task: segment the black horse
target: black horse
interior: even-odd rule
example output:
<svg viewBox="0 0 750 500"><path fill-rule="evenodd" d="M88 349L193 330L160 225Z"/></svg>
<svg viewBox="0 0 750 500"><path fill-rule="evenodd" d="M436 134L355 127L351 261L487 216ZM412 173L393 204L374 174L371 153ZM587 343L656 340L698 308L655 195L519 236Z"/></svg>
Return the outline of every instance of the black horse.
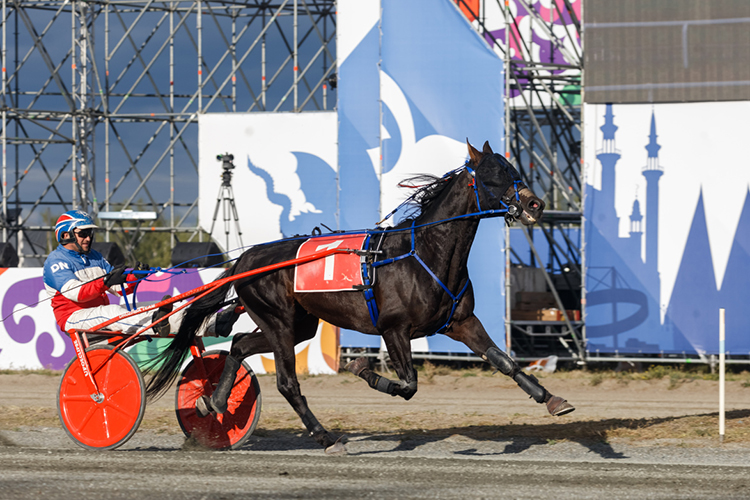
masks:
<svg viewBox="0 0 750 500"><path fill-rule="evenodd" d="M220 381L211 398L199 399L197 406L198 414L223 413L241 360L253 354L273 352L275 358L278 389L295 410L312 437L330 453L345 452L344 446L318 422L301 393L295 370L294 345L314 337L319 319L341 327L383 337L399 381L392 381L371 371L365 358L358 358L346 367L376 390L408 400L417 392L417 374L413 367L410 340L439 332L463 343L502 373L509 376L538 403L545 403L551 415L563 415L575 409L562 398L553 396L495 345L474 313L474 298L467 268L468 257L481 217L500 213L529 226L540 219L545 205L522 182L515 168L485 143L482 153L469 145L469 160L465 166L431 182L417 192L418 212L394 228L375 232L377 241L383 235L377 256L377 279L371 290L370 308L374 302L380 315L371 315L364 293L295 293L293 266L229 283L190 304L175 339L157 359L163 363L149 383L147 394L151 397L161 394L176 377L182 362L197 332L208 316L221 308L231 287L235 288L239 300L261 331L236 334ZM244 253L222 277L293 259L303 240L293 239L254 247Z"/></svg>

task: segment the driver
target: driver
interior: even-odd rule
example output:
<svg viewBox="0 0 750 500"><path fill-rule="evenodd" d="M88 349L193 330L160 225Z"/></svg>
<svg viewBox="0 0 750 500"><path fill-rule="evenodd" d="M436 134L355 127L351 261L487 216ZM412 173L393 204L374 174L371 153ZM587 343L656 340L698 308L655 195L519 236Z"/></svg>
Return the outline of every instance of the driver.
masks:
<svg viewBox="0 0 750 500"><path fill-rule="evenodd" d="M60 244L46 259L44 267L44 283L59 327L66 333L72 329L91 329L108 320L128 312L125 306L110 304L106 292L121 295L121 285L125 285L125 294L132 294L137 278L131 274L125 274L125 264L114 267L97 251L91 248L94 238L94 231L97 227L89 214L80 210L72 210L61 215L55 226L55 237ZM154 310L132 315L109 325L106 329L132 334L146 325L156 322L173 310L171 303ZM205 336L228 336L239 315L232 306L210 318L204 332ZM162 337L178 330L184 310L153 326L155 333ZM136 263L138 269L149 269L148 265ZM166 294L161 301L172 297Z"/></svg>
<svg viewBox="0 0 750 500"><path fill-rule="evenodd" d="M59 245L47 258L44 265L44 283L59 327L66 333L72 329L90 329L112 318L128 312L126 307L110 303L106 292L121 295L121 285L125 284L125 294L132 293L136 276L124 274L125 264L114 267L97 251L91 248L94 238L94 231L97 227L89 214L80 210L72 210L61 215L55 226L55 235ZM156 321L172 311L172 305L168 304L157 309L125 318L106 327L111 330L133 333L144 326ZM165 336L179 328L179 319L176 314L154 326L157 334ZM148 266L138 263L136 267L148 269ZM162 300L171 297L167 295Z"/></svg>

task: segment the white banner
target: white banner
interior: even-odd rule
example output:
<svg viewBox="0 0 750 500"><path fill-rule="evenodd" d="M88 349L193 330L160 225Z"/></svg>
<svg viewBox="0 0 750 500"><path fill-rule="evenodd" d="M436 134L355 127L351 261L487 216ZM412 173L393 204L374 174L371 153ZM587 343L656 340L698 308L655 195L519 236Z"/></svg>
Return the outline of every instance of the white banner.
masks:
<svg viewBox="0 0 750 500"><path fill-rule="evenodd" d="M305 113L221 113L199 115L199 225L207 231L214 225L212 236L228 252L241 247L233 214L224 201L232 197L237 207L237 216L244 246L271 241L296 234L309 234L316 225L325 224L336 230L337 143L336 139L337 117L336 112L309 112ZM235 168L225 171L231 175L231 192L223 185L224 163L216 157L227 153L233 155ZM225 229L225 218L229 221L227 237ZM231 257L235 257L242 252L231 252Z"/></svg>
<svg viewBox="0 0 750 500"><path fill-rule="evenodd" d="M0 269L0 309L4 320L0 325L0 369L46 369L61 370L75 355L72 342L57 326L50 303L44 288L41 268ZM338 331L330 325L320 322L316 336L312 339L299 344L295 348L298 373L323 374L335 374L338 370ZM138 302L152 302L160 299L165 293L175 296L198 287L213 280L221 273L221 269L187 270L177 275L156 274L140 284L137 292ZM136 344L129 352L137 362L146 361L155 355L169 339L156 339ZM272 354L253 355L247 360L254 371L260 374L274 371L275 367ZM234 325L233 333L252 331L256 326L247 314L243 314ZM221 349L230 350L231 339L203 338L208 350ZM109 295L112 304L122 303L122 297Z"/></svg>
<svg viewBox="0 0 750 500"><path fill-rule="evenodd" d="M584 109L585 207L587 263L587 333L590 350L630 352L717 352L718 307L727 308L727 350L746 356L750 348L745 303L750 284L747 278L750 216L750 159L737 154L750 131L745 117L750 110L749 102L713 102L707 103L585 105Z"/></svg>

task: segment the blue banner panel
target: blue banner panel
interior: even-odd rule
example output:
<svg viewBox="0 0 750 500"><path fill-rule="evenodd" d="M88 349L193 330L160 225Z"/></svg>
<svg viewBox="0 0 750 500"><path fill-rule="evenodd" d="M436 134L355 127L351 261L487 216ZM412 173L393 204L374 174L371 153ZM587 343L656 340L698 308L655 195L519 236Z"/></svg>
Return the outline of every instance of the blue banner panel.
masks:
<svg viewBox="0 0 750 500"><path fill-rule="evenodd" d="M441 175L462 165L467 157L466 138L480 148L488 140L496 152L504 152L503 109L503 63L472 28L456 6L449 0L416 0L407 2L382 0L379 23L372 26L356 47L346 49L347 56L340 66L339 97L339 154L341 186L341 227L349 229L355 221L371 225L371 213L387 214L409 195L396 187L400 181L417 174ZM482 221L469 260L469 268L476 299L476 313L497 344L504 346L504 232L500 220ZM413 350L437 352L468 352L468 348L442 335L428 337L426 343L413 343ZM341 341L343 347L380 345L380 339L342 330ZM374 181L379 199L373 204L371 187ZM338 10L356 7L343 1ZM430 22L413 23L429 14Z"/></svg>
<svg viewBox="0 0 750 500"><path fill-rule="evenodd" d="M377 19L372 19L373 23L366 35L346 59L340 63L338 72L339 160L339 229L348 230L370 228L379 220L379 181L376 171L378 165L373 162L373 158L378 158L380 145L379 122L379 90L378 85L379 35Z"/></svg>
<svg viewBox="0 0 750 500"><path fill-rule="evenodd" d="M585 234L586 262L586 334L589 352L711 354L719 352L719 308L727 309L727 354L750 355L750 318L745 312L747 295L750 290L750 210L748 192L750 169L747 160L736 158L736 148L750 132L742 116L750 110L750 103L688 103L647 105L588 105L585 110L586 135Z"/></svg>

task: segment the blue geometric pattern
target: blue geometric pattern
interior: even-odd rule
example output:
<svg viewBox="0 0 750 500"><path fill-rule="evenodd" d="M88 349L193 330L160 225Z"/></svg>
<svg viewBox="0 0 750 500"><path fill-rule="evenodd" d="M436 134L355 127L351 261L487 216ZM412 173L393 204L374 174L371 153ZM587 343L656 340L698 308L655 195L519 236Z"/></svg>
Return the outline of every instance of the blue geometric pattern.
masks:
<svg viewBox="0 0 750 500"><path fill-rule="evenodd" d="M253 164L249 159L247 163L249 170L260 177L265 183L268 201L283 208L279 218L279 224L283 237L289 237L301 234L309 234L314 227L324 224L332 229L336 229L336 178L335 171L323 160L317 156L308 153L298 152L292 152L297 161L297 168L296 173L300 181L300 188L303 192L307 201L315 207L316 212L304 212L290 218L292 204L290 198L286 195L275 191L273 179L269 173Z"/></svg>
<svg viewBox="0 0 750 500"><path fill-rule="evenodd" d="M381 0L381 20L373 19L367 34L340 65L338 98L341 229L360 229L371 227L379 218L381 194L404 178L434 169L434 162L425 164L425 157L436 147L458 151L457 144L462 145L459 154L441 158L438 173L442 174L461 165L467 155L464 141L468 138L479 147L487 139L497 151L503 152L503 63L473 30L451 0L415 0L409 1ZM469 269L477 301L475 311L497 343L504 346L503 227L499 220L482 221L470 256ZM429 337L429 350L433 352L466 352L467 348L442 335ZM342 331L342 346L380 346L380 338ZM380 185L377 173L390 174L387 185ZM414 19L422 19L429 11L429 22L414 23ZM383 215L396 207L383 204ZM381 94L387 83L389 95Z"/></svg>
<svg viewBox="0 0 750 500"><path fill-rule="evenodd" d="M630 217L630 231L627 237L619 237L620 222L615 209L615 169L621 155L615 147L616 117L612 105L606 105L602 147L596 156L601 165L601 189L587 183L585 214L586 222L587 292L586 315L587 347L590 352L707 354L718 353L718 308L727 308L727 337L726 348L728 353L746 355L750 353L749 318L743 314L750 287L750 192L745 199L721 286L716 282L703 192L698 198L670 297L662 321L660 308L662 283L658 267L659 255L659 182L664 172L659 163L659 153L662 147L658 142L656 117L653 111L646 139L647 165L641 170L646 183L645 215L639 200L635 199Z"/></svg>

